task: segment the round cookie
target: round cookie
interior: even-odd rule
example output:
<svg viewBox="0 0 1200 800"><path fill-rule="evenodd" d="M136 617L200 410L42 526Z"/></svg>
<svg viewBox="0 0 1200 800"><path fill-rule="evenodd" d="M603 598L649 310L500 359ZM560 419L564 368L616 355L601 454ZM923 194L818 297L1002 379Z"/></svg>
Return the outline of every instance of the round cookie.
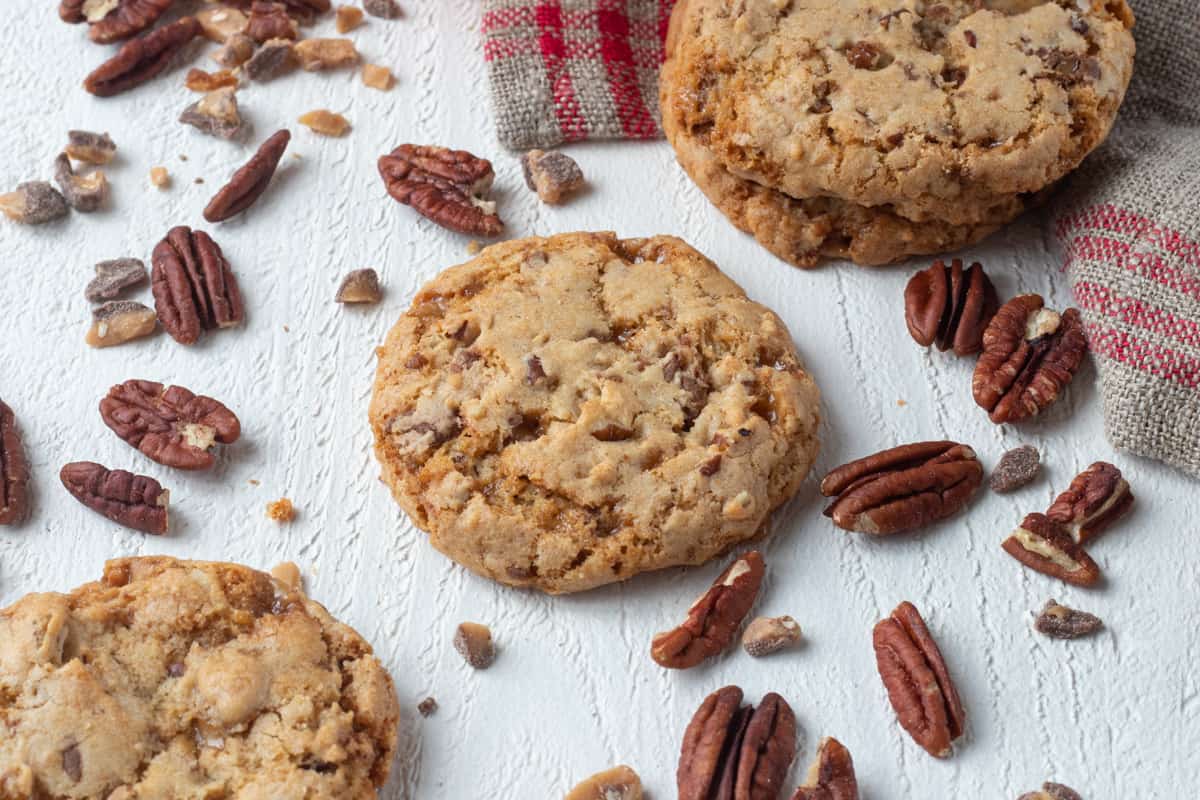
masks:
<svg viewBox="0 0 1200 800"><path fill-rule="evenodd" d="M1075 168L1107 135L1128 85L1133 63L1132 14L1123 0L898 0L881 6L876 0L830 0L802 3L786 0L681 0L673 13L662 89L687 131L705 133L705 146L729 172L797 198L837 197L858 205L881 207L913 221L935 220L948 225L999 225L1015 217L1025 207L1026 195L1042 190Z"/></svg>
<svg viewBox="0 0 1200 800"><path fill-rule="evenodd" d="M392 681L361 636L332 618L323 607L263 573L240 566L152 557L108 561L102 579L67 594L30 594L0 613L0 717L5 723L0 742L0 797L129 800L133 798L304 797L315 800L375 797L386 779L395 747L398 706Z"/></svg>
<svg viewBox="0 0 1200 800"><path fill-rule="evenodd" d="M384 479L400 504L440 551L470 569L504 583L556 593L584 590L650 570L706 561L764 532L771 512L792 495L811 468L817 450L818 393L778 315L751 300L708 259L673 237L621 240L611 233L575 233L505 242L485 249L470 262L448 269L424 287L381 347L370 417Z"/></svg>

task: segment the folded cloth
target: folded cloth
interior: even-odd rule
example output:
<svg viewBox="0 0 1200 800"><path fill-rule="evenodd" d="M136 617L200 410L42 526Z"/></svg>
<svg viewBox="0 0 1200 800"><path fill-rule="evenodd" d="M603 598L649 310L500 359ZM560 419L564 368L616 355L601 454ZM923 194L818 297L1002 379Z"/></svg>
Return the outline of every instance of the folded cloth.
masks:
<svg viewBox="0 0 1200 800"><path fill-rule="evenodd" d="M1114 447L1163 461L1200 478L1200 15L1195 0L1143 0L1134 4L1137 59L1131 88L1110 139L1072 176L1061 195L1054 225L1099 372L1107 434Z"/></svg>
<svg viewBox="0 0 1200 800"><path fill-rule="evenodd" d="M658 72L664 58L664 41L674 0L484 0L482 24L484 56L487 63L500 143L512 149L529 149L585 139L650 139L661 137L657 92Z"/></svg>

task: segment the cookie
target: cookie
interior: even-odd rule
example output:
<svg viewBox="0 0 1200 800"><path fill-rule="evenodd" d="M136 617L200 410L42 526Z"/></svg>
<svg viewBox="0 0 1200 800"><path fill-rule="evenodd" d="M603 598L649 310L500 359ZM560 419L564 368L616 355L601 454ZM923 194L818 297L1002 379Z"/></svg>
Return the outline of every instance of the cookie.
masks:
<svg viewBox="0 0 1200 800"><path fill-rule="evenodd" d="M396 743L398 705L391 679L360 635L332 618L323 607L263 573L236 565L149 557L108 561L102 579L67 594L31 594L0 612L0 715L5 724L0 740L0 798L110 799L239 797L374 798L386 779Z"/></svg>
<svg viewBox="0 0 1200 800"><path fill-rule="evenodd" d="M909 220L963 226L1004 224L1025 209L1025 196L1042 191L1076 167L1108 134L1129 82L1133 63L1132 14L1123 0L1104 3L1072 0L898 0L882 5L875 0L845 0L808 4L778 0L682 0L673 12L662 90L689 132L705 132L706 147L730 173L797 198L832 197L872 208L882 207Z"/></svg>
<svg viewBox="0 0 1200 800"><path fill-rule="evenodd" d="M770 512L790 498L809 471L817 451L818 393L778 315L751 300L707 258L673 237L621 240L611 233L576 233L506 242L485 249L473 260L445 271L422 289L381 347L370 417L383 476L398 502L441 552L474 571L503 583L559 593L589 589L653 569L703 562L765 532Z"/></svg>

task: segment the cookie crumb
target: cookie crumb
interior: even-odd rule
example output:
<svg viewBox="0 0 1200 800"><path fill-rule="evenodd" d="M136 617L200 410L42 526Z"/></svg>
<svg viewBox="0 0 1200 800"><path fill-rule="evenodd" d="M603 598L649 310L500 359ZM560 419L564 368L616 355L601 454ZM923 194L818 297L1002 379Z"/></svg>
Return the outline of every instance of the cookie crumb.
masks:
<svg viewBox="0 0 1200 800"><path fill-rule="evenodd" d="M431 696L425 698L418 704L417 708L422 717L428 718L437 711L438 705L435 699Z"/></svg>
<svg viewBox="0 0 1200 800"><path fill-rule="evenodd" d="M381 65L371 64L369 63L364 65L362 72L362 82L368 87L383 91L389 90L394 85L394 78L389 68Z"/></svg>
<svg viewBox="0 0 1200 800"><path fill-rule="evenodd" d="M483 248L482 243L476 240L471 240L468 244L466 250L469 255L477 255Z"/></svg>
<svg viewBox="0 0 1200 800"><path fill-rule="evenodd" d="M150 181L153 186L160 189L165 189L169 187L171 182L171 178L167 169L163 166L153 166L150 171Z"/></svg>
<svg viewBox="0 0 1200 800"><path fill-rule="evenodd" d="M902 399L897 399L896 403L898 407L906 407L908 404L906 400Z"/></svg>
<svg viewBox="0 0 1200 800"><path fill-rule="evenodd" d="M294 520L296 513L293 503L288 498L284 497L267 504L266 511L268 518L281 523L288 523Z"/></svg>
<svg viewBox="0 0 1200 800"><path fill-rule="evenodd" d="M493 663L495 656L495 649L490 629L486 625L470 622L463 622L458 626L453 642L454 647L471 667L478 670L486 669Z"/></svg>
<svg viewBox="0 0 1200 800"><path fill-rule="evenodd" d="M260 481L256 479L250 479L249 478L248 483L254 486L258 486L260 485Z"/></svg>
<svg viewBox="0 0 1200 800"><path fill-rule="evenodd" d="M303 585L303 579L299 567L293 562L282 562L270 570L270 573L273 578L288 588L295 591L302 591Z"/></svg>

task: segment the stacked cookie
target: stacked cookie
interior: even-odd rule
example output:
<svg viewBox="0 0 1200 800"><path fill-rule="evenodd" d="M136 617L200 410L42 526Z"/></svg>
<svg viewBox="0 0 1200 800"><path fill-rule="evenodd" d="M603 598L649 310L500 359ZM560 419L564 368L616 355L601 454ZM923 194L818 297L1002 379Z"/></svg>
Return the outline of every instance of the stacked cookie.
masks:
<svg viewBox="0 0 1200 800"><path fill-rule="evenodd" d="M672 16L661 83L663 127L684 169L730 220L782 259L806 268L824 257L849 258L860 264L879 264L960 247L983 238L1037 202L1108 135L1133 69L1132 13L1123 0L893 0L839 0L805 4L792 0L680 0Z"/></svg>

